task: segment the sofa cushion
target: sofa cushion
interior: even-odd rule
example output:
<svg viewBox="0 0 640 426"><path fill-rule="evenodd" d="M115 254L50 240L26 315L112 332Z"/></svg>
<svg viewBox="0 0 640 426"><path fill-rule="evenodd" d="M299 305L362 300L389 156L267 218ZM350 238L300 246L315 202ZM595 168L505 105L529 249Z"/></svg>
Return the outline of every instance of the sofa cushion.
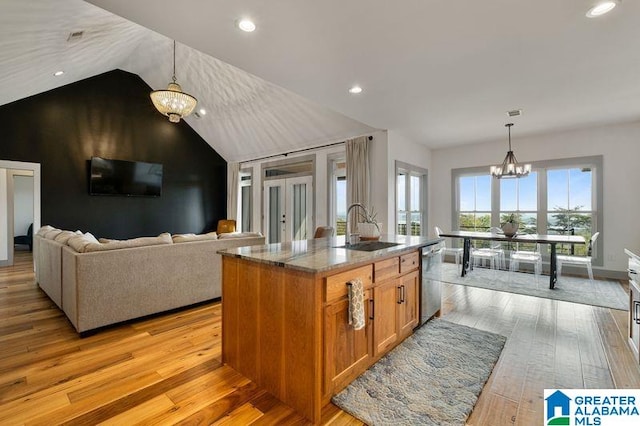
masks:
<svg viewBox="0 0 640 426"><path fill-rule="evenodd" d="M259 232L232 232L230 233L225 233L218 235L218 239L242 238L257 237L262 237L262 234Z"/></svg>
<svg viewBox="0 0 640 426"><path fill-rule="evenodd" d="M46 233L55 229L55 228L49 225L45 225L40 228L36 234L37 235L43 237Z"/></svg>
<svg viewBox="0 0 640 426"><path fill-rule="evenodd" d="M67 245L72 248L76 251L81 253L86 251L86 246L89 244L99 244L98 240L94 237L91 233L87 232L88 233L75 235L71 237L67 240Z"/></svg>
<svg viewBox="0 0 640 426"><path fill-rule="evenodd" d="M77 230L75 232L64 230L63 230L54 237L54 240L62 244L67 244L69 239L72 237L81 235L80 236L84 235L81 231Z"/></svg>
<svg viewBox="0 0 640 426"><path fill-rule="evenodd" d="M178 243L194 241L213 240L219 239L216 232L211 232L204 234L176 234L172 236L173 243Z"/></svg>
<svg viewBox="0 0 640 426"><path fill-rule="evenodd" d="M44 238L48 239L53 240L63 231L59 229L54 229L49 231L44 234Z"/></svg>
<svg viewBox="0 0 640 426"><path fill-rule="evenodd" d="M103 243L97 242L88 244L83 248L84 252L91 252L113 250L127 248L139 247L156 245L169 244L173 243L170 233L163 233L156 237L143 237L126 240L110 240L109 242Z"/></svg>

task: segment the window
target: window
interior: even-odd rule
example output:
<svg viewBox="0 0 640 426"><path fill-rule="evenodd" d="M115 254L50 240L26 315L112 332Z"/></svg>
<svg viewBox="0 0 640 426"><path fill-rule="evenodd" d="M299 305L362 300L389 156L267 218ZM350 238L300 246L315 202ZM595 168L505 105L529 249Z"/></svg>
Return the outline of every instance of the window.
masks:
<svg viewBox="0 0 640 426"><path fill-rule="evenodd" d="M491 177L488 173L483 175L461 176L458 183L459 187L458 191L459 195L458 201L459 211L457 217L458 226L460 230L477 231L488 231L492 225L492 220L491 195L492 191L491 184Z"/></svg>
<svg viewBox="0 0 640 426"><path fill-rule="evenodd" d="M427 234L426 225L426 197L427 171L418 167L405 164L400 162L396 162L396 233L400 235L413 235L418 236Z"/></svg>
<svg viewBox="0 0 640 426"><path fill-rule="evenodd" d="M515 179L495 179L489 176L488 168L458 169L452 171L455 183L454 208L452 215L453 226L463 230L486 231L492 226L500 226L510 215L514 215L520 223L519 233L564 234L582 235L587 242L595 232L602 228L602 199L602 175L598 172L602 167L602 156L552 160L534 163L532 172L526 177ZM586 255L588 245L557 245L558 252L579 255ZM593 253L594 264L602 266L602 242L599 238Z"/></svg>
<svg viewBox="0 0 640 426"><path fill-rule="evenodd" d="M247 232L251 231L252 205L252 176L250 171L240 171L239 175L240 181L240 212L239 216L240 220L239 229L243 232Z"/></svg>
<svg viewBox="0 0 640 426"><path fill-rule="evenodd" d="M548 192L547 199L547 232L554 234L582 235L587 242L592 234L592 225L594 214L592 195L593 178L591 168L571 168L553 169L547 171L547 184L554 189ZM562 246L558 245L558 252L579 255L587 255L587 246Z"/></svg>
<svg viewBox="0 0 640 426"><path fill-rule="evenodd" d="M513 215L520 225L518 231L520 233L533 234L538 233L537 222L538 203L537 196L537 172L532 172L527 176L522 178L512 179L502 179L499 181L500 185L500 223L504 223Z"/></svg>
<svg viewBox="0 0 640 426"><path fill-rule="evenodd" d="M341 236L346 234L346 210L347 206L346 185L346 160L343 156L329 159L329 177L330 181L329 188L329 216L331 225L336 231L335 235Z"/></svg>

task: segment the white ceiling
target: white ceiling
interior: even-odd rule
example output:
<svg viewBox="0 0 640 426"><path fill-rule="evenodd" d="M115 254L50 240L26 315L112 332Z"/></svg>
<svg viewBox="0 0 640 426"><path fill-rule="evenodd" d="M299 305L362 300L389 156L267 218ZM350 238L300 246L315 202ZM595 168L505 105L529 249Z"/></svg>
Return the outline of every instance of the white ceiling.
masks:
<svg viewBox="0 0 640 426"><path fill-rule="evenodd" d="M190 117L186 120L227 160L243 160L367 133L377 128L391 130L433 148L505 138L506 110L523 108L523 116L515 120L514 137L594 125L640 120L640 1L625 0L613 12L595 20L583 16L593 0L466 0L341 0L232 0L91 0L92 3L166 36L154 33L78 0L3 0L0 27L0 104L117 67L139 74L153 88L165 87L171 75L171 39L178 39L178 82L212 112L201 118ZM254 33L243 33L233 26L236 19L247 15L259 26ZM87 32L75 48L65 41L68 33L81 28ZM50 75L58 66L72 66L60 83ZM365 90L355 97L346 91L355 82Z"/></svg>

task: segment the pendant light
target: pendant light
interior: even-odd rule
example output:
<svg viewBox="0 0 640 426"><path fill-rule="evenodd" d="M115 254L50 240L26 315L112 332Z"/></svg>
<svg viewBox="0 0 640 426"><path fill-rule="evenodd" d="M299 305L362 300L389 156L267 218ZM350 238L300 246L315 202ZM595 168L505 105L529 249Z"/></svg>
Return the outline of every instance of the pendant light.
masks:
<svg viewBox="0 0 640 426"><path fill-rule="evenodd" d="M193 111L197 104L196 98L182 91L181 87L176 81L175 60L176 43L174 39L173 44L173 71L172 82L169 83L166 90L158 90L151 92L150 96L154 105L159 112L169 117L170 122L177 123L183 118L187 116Z"/></svg>
<svg viewBox="0 0 640 426"><path fill-rule="evenodd" d="M531 170L531 164L520 165L517 160L511 148L511 133L510 133L513 123L509 123L505 125L508 129L509 150L500 166L491 166L490 171L491 175L497 179L506 178L518 178L527 176Z"/></svg>

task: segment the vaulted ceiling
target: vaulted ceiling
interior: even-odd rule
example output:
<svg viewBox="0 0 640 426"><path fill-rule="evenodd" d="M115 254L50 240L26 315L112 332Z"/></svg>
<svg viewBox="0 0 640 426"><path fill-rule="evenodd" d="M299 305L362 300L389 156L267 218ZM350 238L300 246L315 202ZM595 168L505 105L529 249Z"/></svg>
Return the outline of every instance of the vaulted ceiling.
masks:
<svg viewBox="0 0 640 426"><path fill-rule="evenodd" d="M184 0L179 2L164 0L3 0L0 21L0 105L118 67L137 74L155 89L166 87L171 77L171 39L177 39L177 79L185 91L196 96L208 113L203 117L190 116L186 121L228 161L241 160L317 145L383 129L392 130L416 142L435 148L504 138L508 109L523 109L523 115L517 119L514 135L532 134L640 119L640 2L625 0L611 13L593 20L584 16L592 0L486 0L482 2L454 0L409 0L398 2L383 0L278 0L269 2L254 0ZM234 26L237 18L250 17L258 24L255 33L243 33ZM365 89L360 95L350 95L347 89L357 83ZM72 31L85 31L80 40L66 40ZM66 72L62 77L52 77L59 68Z"/></svg>

